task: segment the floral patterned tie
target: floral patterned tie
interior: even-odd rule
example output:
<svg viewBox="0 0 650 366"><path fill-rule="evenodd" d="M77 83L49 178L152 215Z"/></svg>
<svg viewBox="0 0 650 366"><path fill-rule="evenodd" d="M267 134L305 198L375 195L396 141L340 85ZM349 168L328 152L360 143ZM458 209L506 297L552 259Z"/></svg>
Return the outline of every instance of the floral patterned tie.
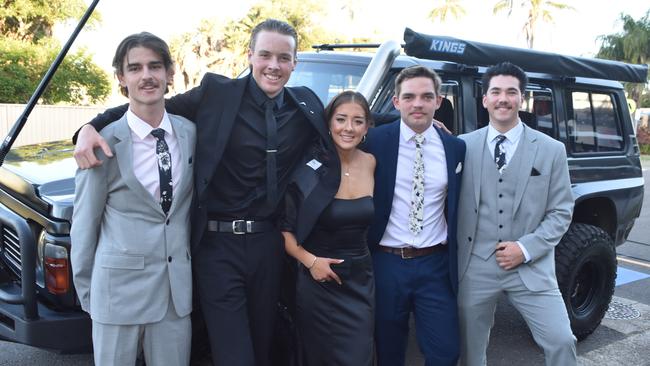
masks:
<svg viewBox="0 0 650 366"><path fill-rule="evenodd" d="M413 186L412 190L411 205L409 216L409 230L415 235L419 234L422 230L423 226L424 184L424 162L422 150L422 145L425 140L424 136L420 134L415 134L414 139L416 146L415 152Z"/></svg>
<svg viewBox="0 0 650 366"><path fill-rule="evenodd" d="M158 160L158 165L160 185L160 204L165 214L167 214L170 208L172 200L172 173L171 169L172 167L171 156L166 142L164 138L165 132L163 129L158 128L151 131L151 133L156 139L156 153Z"/></svg>
<svg viewBox="0 0 650 366"><path fill-rule="evenodd" d="M506 140L506 136L502 135L496 136L497 142L495 146L494 153L495 162L500 173L502 173L506 166L506 158L505 149L502 144Z"/></svg>

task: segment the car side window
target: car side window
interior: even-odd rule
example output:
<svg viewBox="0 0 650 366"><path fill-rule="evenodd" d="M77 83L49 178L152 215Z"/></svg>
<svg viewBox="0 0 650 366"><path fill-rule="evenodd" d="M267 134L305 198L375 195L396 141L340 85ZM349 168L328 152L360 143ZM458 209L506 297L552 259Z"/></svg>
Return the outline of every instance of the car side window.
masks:
<svg viewBox="0 0 650 366"><path fill-rule="evenodd" d="M616 112L614 100L612 95L604 93L597 93L581 91L571 91L568 114L570 118L567 125L571 151L575 153L587 153L621 151L624 146L623 136L621 132L619 119Z"/></svg>

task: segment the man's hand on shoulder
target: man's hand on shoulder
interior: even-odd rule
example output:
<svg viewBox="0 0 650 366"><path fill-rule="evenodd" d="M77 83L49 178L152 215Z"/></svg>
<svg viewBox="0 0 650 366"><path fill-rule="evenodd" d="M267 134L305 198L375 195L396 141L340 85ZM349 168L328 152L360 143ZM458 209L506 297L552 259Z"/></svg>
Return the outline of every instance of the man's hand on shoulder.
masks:
<svg viewBox="0 0 650 366"><path fill-rule="evenodd" d="M519 245L515 242L499 242L496 247L496 260L499 266L505 270L510 270L515 268L525 261L525 257Z"/></svg>
<svg viewBox="0 0 650 366"><path fill-rule="evenodd" d="M444 124L444 123L435 119L433 119L433 124L438 128L450 135L454 135L453 134Z"/></svg>
<svg viewBox="0 0 650 366"><path fill-rule="evenodd" d="M113 156L110 148L103 138L95 129L92 125L86 124L80 129L74 151L74 157L79 168L82 169L89 169L101 165L102 161L97 158L94 152L94 148L98 147L102 149L105 155L109 158Z"/></svg>

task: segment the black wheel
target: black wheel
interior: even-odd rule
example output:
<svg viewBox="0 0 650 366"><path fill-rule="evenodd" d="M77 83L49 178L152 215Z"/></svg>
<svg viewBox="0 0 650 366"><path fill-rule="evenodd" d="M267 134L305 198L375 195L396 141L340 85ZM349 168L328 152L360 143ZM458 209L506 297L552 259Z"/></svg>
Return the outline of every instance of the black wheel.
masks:
<svg viewBox="0 0 650 366"><path fill-rule="evenodd" d="M600 228L586 224L576 223L571 225L569 229L555 249L556 273L559 287L566 305L573 333L579 341L584 339L596 329L601 322L607 310L615 288L616 270L617 263L614 243L608 234Z"/></svg>

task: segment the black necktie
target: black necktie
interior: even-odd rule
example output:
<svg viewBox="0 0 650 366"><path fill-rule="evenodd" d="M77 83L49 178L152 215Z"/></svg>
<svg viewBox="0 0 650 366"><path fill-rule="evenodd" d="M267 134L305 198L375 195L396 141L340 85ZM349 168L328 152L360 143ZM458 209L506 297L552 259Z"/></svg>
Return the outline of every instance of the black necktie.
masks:
<svg viewBox="0 0 650 366"><path fill-rule="evenodd" d="M267 164L266 165L267 201L270 208L274 207L277 201L277 166L276 162L277 148L277 124L273 108L276 101L269 99L264 104L267 136L266 157Z"/></svg>
<svg viewBox="0 0 650 366"><path fill-rule="evenodd" d="M505 149L502 145L506 138L507 137L503 135L499 135L496 137L497 141L497 142L495 146L494 153L495 162L500 173L502 172L506 164L506 158Z"/></svg>
<svg viewBox="0 0 650 366"><path fill-rule="evenodd" d="M156 139L156 153L158 160L158 165L160 185L160 204L165 214L167 214L170 208L172 200L172 165L171 156L166 142L164 138L165 132L163 129L158 128L151 131L151 133Z"/></svg>

